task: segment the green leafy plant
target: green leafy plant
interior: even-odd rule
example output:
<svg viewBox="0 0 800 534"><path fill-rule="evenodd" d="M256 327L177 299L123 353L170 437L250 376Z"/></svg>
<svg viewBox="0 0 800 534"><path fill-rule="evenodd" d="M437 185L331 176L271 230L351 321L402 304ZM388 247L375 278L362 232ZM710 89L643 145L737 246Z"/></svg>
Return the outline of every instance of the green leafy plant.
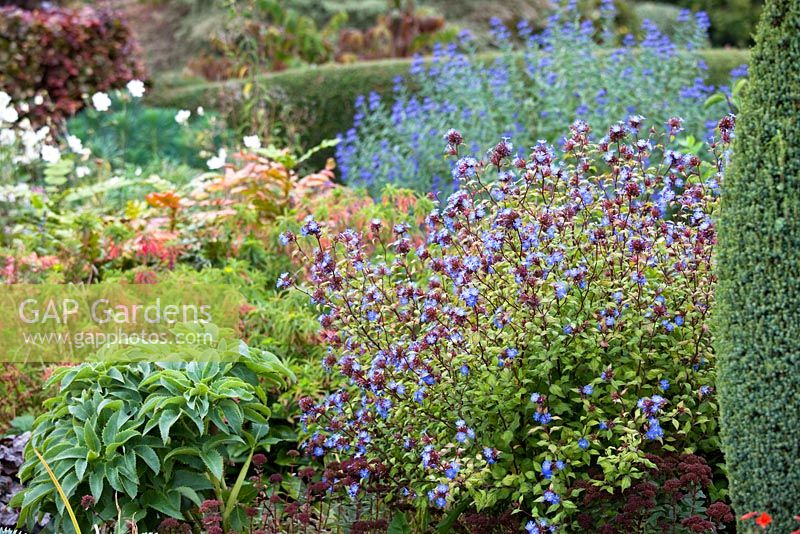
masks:
<svg viewBox="0 0 800 534"><path fill-rule="evenodd" d="M269 392L284 386L293 375L273 354L222 340L213 346L169 349L163 347L115 349L115 361L125 358L135 361L143 356L143 350L155 350L146 359L162 359L165 363L138 362L123 366L102 361L58 370L48 384L60 384L59 394L45 402L46 412L37 419L19 476L28 487L11 502L20 508L20 525L30 524L45 512L52 514L52 527L58 532L73 532L65 501L56 496L56 486L34 450L39 450L63 489L66 501L75 510L79 527L88 531L92 526L115 523L120 517L150 528L156 526L162 518L191 519L203 500L212 497L225 503L225 526L236 530L244 519L244 511L237 505L250 486L239 473L247 471L254 450L267 450L282 439L270 434ZM193 354L206 356L203 363L165 360L185 359ZM105 348L98 353L99 360L111 356ZM181 325L183 329L198 331L198 326Z"/></svg>

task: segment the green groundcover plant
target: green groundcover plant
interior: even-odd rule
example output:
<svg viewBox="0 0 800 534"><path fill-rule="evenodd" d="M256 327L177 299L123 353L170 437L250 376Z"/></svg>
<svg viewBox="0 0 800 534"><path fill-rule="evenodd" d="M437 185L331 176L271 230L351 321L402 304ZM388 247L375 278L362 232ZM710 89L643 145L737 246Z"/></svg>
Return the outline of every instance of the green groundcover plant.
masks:
<svg viewBox="0 0 800 534"><path fill-rule="evenodd" d="M374 220L370 229L332 234L310 217L299 233L282 235L311 266L312 286L305 290L321 308L321 336L330 348L323 365L341 375L348 385L319 402L309 398L300 401L309 435L305 445L308 454L321 459L366 458L372 467L351 481L347 491L356 498L371 477L381 477L397 506L457 514L466 507L487 510L510 506L526 520L528 532L549 532L557 526L572 528L587 486L611 493L636 486L656 464L646 454L697 453L719 463L713 357L708 321L713 299L714 216L724 154L734 122L731 116L720 121L722 143L712 143L714 164L704 163L699 155L665 148L681 130L680 118L650 126L636 116L614 125L595 141L586 122L574 122L560 150L540 141L527 157L517 157L509 141L503 139L480 160L466 155L453 164L461 187L426 218L426 243L413 246L407 225L395 225L392 240L380 240L381 221ZM721 521L704 515L703 499L694 500L661 520L682 530L704 521L715 529ZM445 153L458 154L465 140L453 129L445 135ZM620 510L596 520L625 524ZM286 273L277 281L280 288L294 284ZM364 252L368 246L383 252L372 258Z"/></svg>

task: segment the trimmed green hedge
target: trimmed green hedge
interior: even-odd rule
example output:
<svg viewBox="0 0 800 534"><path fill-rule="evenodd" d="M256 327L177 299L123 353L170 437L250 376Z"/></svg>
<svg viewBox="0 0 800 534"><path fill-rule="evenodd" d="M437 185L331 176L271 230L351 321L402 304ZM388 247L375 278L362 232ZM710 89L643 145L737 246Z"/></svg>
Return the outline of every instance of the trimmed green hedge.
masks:
<svg viewBox="0 0 800 534"><path fill-rule="evenodd" d="M314 146L324 139L331 138L351 127L354 114L354 101L358 95L374 91L385 96L391 93L394 79L398 76L407 76L411 60L395 59L341 65L337 64L290 70L264 75L261 79L279 99L286 99L292 109L302 109L306 135L304 141L307 146ZM187 83L181 85L157 84L149 98L150 105L192 109L199 105L212 109L224 97L240 90L242 80ZM708 81L717 85L726 83L730 70L748 61L748 52L734 49L715 49L703 51L703 55L709 67ZM485 54L480 57L488 62L494 58L494 54Z"/></svg>
<svg viewBox="0 0 800 534"><path fill-rule="evenodd" d="M758 29L749 82L737 123L733 162L724 179L719 226L717 312L718 385L721 414L722 441L728 469L732 502L738 515L753 511L767 511L775 518L769 532L790 532L800 526L792 517L800 512L800 308L800 121L800 3L796 0L767 0Z"/></svg>

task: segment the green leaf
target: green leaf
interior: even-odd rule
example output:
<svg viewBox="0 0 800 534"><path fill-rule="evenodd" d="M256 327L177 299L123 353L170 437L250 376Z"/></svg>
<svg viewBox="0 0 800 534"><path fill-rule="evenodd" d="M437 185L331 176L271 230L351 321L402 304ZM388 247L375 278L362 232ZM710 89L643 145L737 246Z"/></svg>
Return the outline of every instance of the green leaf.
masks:
<svg viewBox="0 0 800 534"><path fill-rule="evenodd" d="M228 424L234 432L240 432L243 424L243 416L241 408L232 400L226 399L220 403L223 414L226 419Z"/></svg>
<svg viewBox="0 0 800 534"><path fill-rule="evenodd" d="M107 464L105 467L105 475L110 485L115 491L121 492L125 491L120 480L119 473L117 468Z"/></svg>
<svg viewBox="0 0 800 534"><path fill-rule="evenodd" d="M706 99L704 106L707 108L721 102L725 102L725 96L720 93L715 93Z"/></svg>
<svg viewBox="0 0 800 534"><path fill-rule="evenodd" d="M184 518L180 508L175 506L174 501L169 499L165 494L154 490L148 490L142 499L142 503L146 506L154 509L168 516L178 519L183 520Z"/></svg>
<svg viewBox="0 0 800 534"><path fill-rule="evenodd" d="M411 534L412 531L405 513L399 512L400 513L395 513L388 527L388 534Z"/></svg>
<svg viewBox="0 0 800 534"><path fill-rule="evenodd" d="M82 458L75 461L75 473L79 481L82 481L84 477L88 464L86 459Z"/></svg>
<svg viewBox="0 0 800 534"><path fill-rule="evenodd" d="M110 455L114 453L118 447L123 445L132 438L140 435L139 431L133 430L126 430L119 433L114 437L115 441L107 446L105 452L106 455Z"/></svg>
<svg viewBox="0 0 800 534"><path fill-rule="evenodd" d="M470 500L465 500L461 502L448 513L437 526L438 533L443 534L449 534L452 530L453 526L458 518L470 505Z"/></svg>
<svg viewBox="0 0 800 534"><path fill-rule="evenodd" d="M202 504L202 500L195 490L187 486L179 486L173 489L178 492L183 496L192 501L195 505L199 506Z"/></svg>
<svg viewBox="0 0 800 534"><path fill-rule="evenodd" d="M101 443L94 429L95 423L96 423L93 418L84 425L84 440L88 448L94 452L99 453L101 449Z"/></svg>
<svg viewBox="0 0 800 534"><path fill-rule="evenodd" d="M173 424L179 419L180 415L177 411L170 409L164 411L161 415L158 425L162 441L166 446L169 440L169 431Z"/></svg>
<svg viewBox="0 0 800 534"><path fill-rule="evenodd" d="M91 493L95 500L95 501L99 501L102 495L104 483L104 475L102 469L95 469L90 472L89 479L89 484Z"/></svg>
<svg viewBox="0 0 800 534"><path fill-rule="evenodd" d="M158 475L160 471L161 466L157 453L149 446L143 445L139 445L134 447L135 452L156 475Z"/></svg>
<svg viewBox="0 0 800 534"><path fill-rule="evenodd" d="M211 474L218 480L222 480L224 468L222 455L217 450L204 450L200 452L200 457Z"/></svg>

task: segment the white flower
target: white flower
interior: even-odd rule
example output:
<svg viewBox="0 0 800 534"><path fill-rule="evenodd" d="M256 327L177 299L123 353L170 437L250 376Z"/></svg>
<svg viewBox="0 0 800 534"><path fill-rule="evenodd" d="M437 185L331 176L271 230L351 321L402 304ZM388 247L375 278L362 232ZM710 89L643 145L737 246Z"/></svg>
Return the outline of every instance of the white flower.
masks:
<svg viewBox="0 0 800 534"><path fill-rule="evenodd" d="M141 176L143 171L141 167L137 167L134 173L136 177Z"/></svg>
<svg viewBox="0 0 800 534"><path fill-rule="evenodd" d="M12 100L9 94L4 91L0 91L0 108L4 108L9 107L10 104Z"/></svg>
<svg viewBox="0 0 800 534"><path fill-rule="evenodd" d="M23 144L26 148L30 148L36 145L39 141L36 132L29 130L23 132L21 140Z"/></svg>
<svg viewBox="0 0 800 534"><path fill-rule="evenodd" d="M175 116L175 120L177 123L182 125L186 123L190 117L192 113L188 110L182 109L180 110L179 110Z"/></svg>
<svg viewBox="0 0 800 534"><path fill-rule="evenodd" d="M48 126L43 126L43 127L36 131L34 135L35 135L37 142L42 141L47 137L50 132L50 127Z"/></svg>
<svg viewBox="0 0 800 534"><path fill-rule="evenodd" d="M43 145L41 148L41 159L47 163L55 163L59 161L61 157L61 154L58 148L51 145Z"/></svg>
<svg viewBox="0 0 800 534"><path fill-rule="evenodd" d="M77 137L73 135L68 135L66 139L68 145L71 151L77 154L83 153L83 148L82 141Z"/></svg>
<svg viewBox="0 0 800 534"><path fill-rule="evenodd" d="M111 100L107 94L103 92L97 92L91 96L93 106L97 111L104 112L110 108L112 103Z"/></svg>
<svg viewBox="0 0 800 534"><path fill-rule="evenodd" d="M44 99L42 95L36 95L34 98L34 103L36 106L40 106L44 103Z"/></svg>
<svg viewBox="0 0 800 534"><path fill-rule="evenodd" d="M135 79L129 81L126 86L128 91L132 97L136 98L140 98L144 95L145 91L145 85L141 80Z"/></svg>
<svg viewBox="0 0 800 534"><path fill-rule="evenodd" d="M19 117L17 110L13 107L8 107L0 108L0 122L13 123L17 121Z"/></svg>
<svg viewBox="0 0 800 534"><path fill-rule="evenodd" d="M196 108L196 112L198 116L204 116L204 109L201 105Z"/></svg>
<svg viewBox="0 0 800 534"><path fill-rule="evenodd" d="M256 150L261 148L261 143L259 137L256 135L252 135L248 136L244 136L243 140L245 147L252 150Z"/></svg>
<svg viewBox="0 0 800 534"><path fill-rule="evenodd" d="M13 144L16 140L16 133L12 130L7 128L0 130L0 145L9 146Z"/></svg>
<svg viewBox="0 0 800 534"><path fill-rule="evenodd" d="M84 178L84 177L89 175L91 171L90 170L87 166L78 166L75 170L76 176L79 178Z"/></svg>
<svg viewBox="0 0 800 534"><path fill-rule="evenodd" d="M207 165L210 170L217 170L224 167L226 161L227 153L225 149L220 149L217 156L215 156L207 160Z"/></svg>

